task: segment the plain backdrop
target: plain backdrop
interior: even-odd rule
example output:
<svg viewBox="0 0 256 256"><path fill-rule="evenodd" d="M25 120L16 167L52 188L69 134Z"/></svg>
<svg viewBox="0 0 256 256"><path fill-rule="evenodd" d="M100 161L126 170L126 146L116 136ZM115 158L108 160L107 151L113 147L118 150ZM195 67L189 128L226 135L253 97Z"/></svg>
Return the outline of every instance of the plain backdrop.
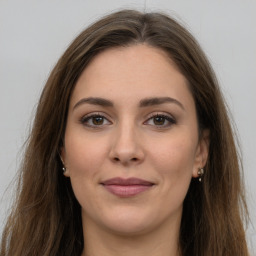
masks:
<svg viewBox="0 0 256 256"><path fill-rule="evenodd" d="M145 1L107 0L88 1L84 0L46 0L42 1L29 0L0 0L0 156L0 232L2 231L4 222L9 209L14 189L14 179L23 151L22 146L28 134L39 95L50 72L57 60L69 44L79 32L102 15L121 8L133 8L143 11L164 11L173 16L189 29L198 40L209 58L217 74L237 127L243 153L244 173L251 218L251 223L248 228L247 233L249 246L255 250L251 253L256 256L256 233L253 227L256 223L256 148L256 32L256 0L214 0L149 0Z"/></svg>

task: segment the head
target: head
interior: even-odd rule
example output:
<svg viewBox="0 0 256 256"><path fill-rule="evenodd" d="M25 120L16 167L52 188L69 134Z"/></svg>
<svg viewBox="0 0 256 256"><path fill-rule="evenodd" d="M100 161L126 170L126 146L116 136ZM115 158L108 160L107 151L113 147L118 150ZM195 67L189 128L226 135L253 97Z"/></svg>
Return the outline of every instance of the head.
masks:
<svg viewBox="0 0 256 256"><path fill-rule="evenodd" d="M31 202L36 201L38 206L38 214L45 213L49 220L50 234L59 238L57 244L62 245L72 253L74 249L79 251L83 247L81 216L81 208L75 196L69 179L63 175L60 154L66 161L65 148L65 141L71 101L76 89L84 74L97 59L112 51L116 52L143 46L164 56L165 60L184 78L184 83L194 104L196 124L196 141L200 143L203 139L207 150L202 162L196 167L204 167L205 172L202 183L198 182L196 168L192 173L187 185L183 206L180 230L180 244L184 255L202 255L211 249L214 255L221 255L229 242L228 238L242 230L238 201L242 198L239 175L239 163L225 104L213 71L206 57L200 47L190 33L172 18L156 13L145 14L135 11L121 11L105 17L88 28L79 35L68 48L56 65L47 82L40 99L24 165L24 184L35 184L31 190L23 189L27 196L33 191ZM25 217L27 212L22 212ZM244 232L240 232L241 238Z"/></svg>

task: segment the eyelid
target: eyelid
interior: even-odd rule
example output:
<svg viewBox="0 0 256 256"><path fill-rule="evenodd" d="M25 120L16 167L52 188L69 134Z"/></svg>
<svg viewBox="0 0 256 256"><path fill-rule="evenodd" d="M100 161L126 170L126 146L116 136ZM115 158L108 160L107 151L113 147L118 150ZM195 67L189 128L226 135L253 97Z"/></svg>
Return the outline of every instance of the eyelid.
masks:
<svg viewBox="0 0 256 256"><path fill-rule="evenodd" d="M107 120L109 124L108 123L107 125L112 124L112 121L108 120L110 119L106 113L102 112L92 112L82 116L79 120L80 123L85 126L91 128L100 128L104 126L107 126L105 125L107 124L98 125L90 125L85 123L87 119L88 120L89 120L94 117L102 117L106 120Z"/></svg>
<svg viewBox="0 0 256 256"><path fill-rule="evenodd" d="M80 123L84 126L90 128L97 128L99 129L103 127L108 125L113 124L109 115L103 112L92 112L82 116L79 120ZM146 118L146 121L143 122L143 125L148 125L153 126L159 129L163 128L161 129L167 128L177 123L175 118L169 113L157 111L158 112L153 112L149 114ZM167 123L162 125L160 123L159 125L155 124L149 124L149 121L157 117L163 117ZM98 124L89 124L89 120L92 120L93 117L102 117L108 123Z"/></svg>
<svg viewBox="0 0 256 256"><path fill-rule="evenodd" d="M154 126L159 129L167 128L177 123L175 118L169 113L163 112L154 112L149 115L144 123L145 125L150 120L156 117L162 117L166 119L169 123L166 125L151 125Z"/></svg>

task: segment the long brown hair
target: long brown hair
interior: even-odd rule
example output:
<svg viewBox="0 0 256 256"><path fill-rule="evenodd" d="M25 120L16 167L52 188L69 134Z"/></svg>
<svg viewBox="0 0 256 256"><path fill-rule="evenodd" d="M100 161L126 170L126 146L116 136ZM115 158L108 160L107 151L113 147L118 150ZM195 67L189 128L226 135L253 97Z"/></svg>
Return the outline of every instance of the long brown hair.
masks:
<svg viewBox="0 0 256 256"><path fill-rule="evenodd" d="M163 14L157 13L142 13L131 10L123 10L107 16L90 26L77 37L59 60L52 72L44 88L38 105L34 123L27 145L26 151L21 169L17 198L3 234L1 248L1 255L10 256L53 256L72 256L81 254L83 247L83 237L81 219L81 209L73 193L69 180L63 176L59 154L65 131L69 101L76 82L84 69L94 56L107 49L114 47L125 47L135 44L143 43L164 50L176 64L182 74L186 77L195 102L200 130L210 129L210 136L209 155L202 184L193 178L184 203L180 234L180 245L183 256L244 256L248 255L242 218L247 216L247 211L241 177L241 164L225 104L212 68L200 47L191 34L175 20Z"/></svg>

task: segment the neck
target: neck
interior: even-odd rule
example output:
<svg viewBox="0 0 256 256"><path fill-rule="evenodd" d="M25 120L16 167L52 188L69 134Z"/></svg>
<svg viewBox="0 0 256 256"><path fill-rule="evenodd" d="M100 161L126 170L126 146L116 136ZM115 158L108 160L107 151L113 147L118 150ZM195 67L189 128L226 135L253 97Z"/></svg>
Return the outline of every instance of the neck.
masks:
<svg viewBox="0 0 256 256"><path fill-rule="evenodd" d="M84 250L82 256L131 256L129 255L138 256L154 256L158 255L165 256L180 256L181 254L179 250L179 234L180 222L178 221L171 227L165 223L164 223L159 227L151 232L149 232L146 234L132 234L126 235L114 233L107 230L98 229L96 225L95 227L92 222L84 223L84 232L84 238L85 244Z"/></svg>

